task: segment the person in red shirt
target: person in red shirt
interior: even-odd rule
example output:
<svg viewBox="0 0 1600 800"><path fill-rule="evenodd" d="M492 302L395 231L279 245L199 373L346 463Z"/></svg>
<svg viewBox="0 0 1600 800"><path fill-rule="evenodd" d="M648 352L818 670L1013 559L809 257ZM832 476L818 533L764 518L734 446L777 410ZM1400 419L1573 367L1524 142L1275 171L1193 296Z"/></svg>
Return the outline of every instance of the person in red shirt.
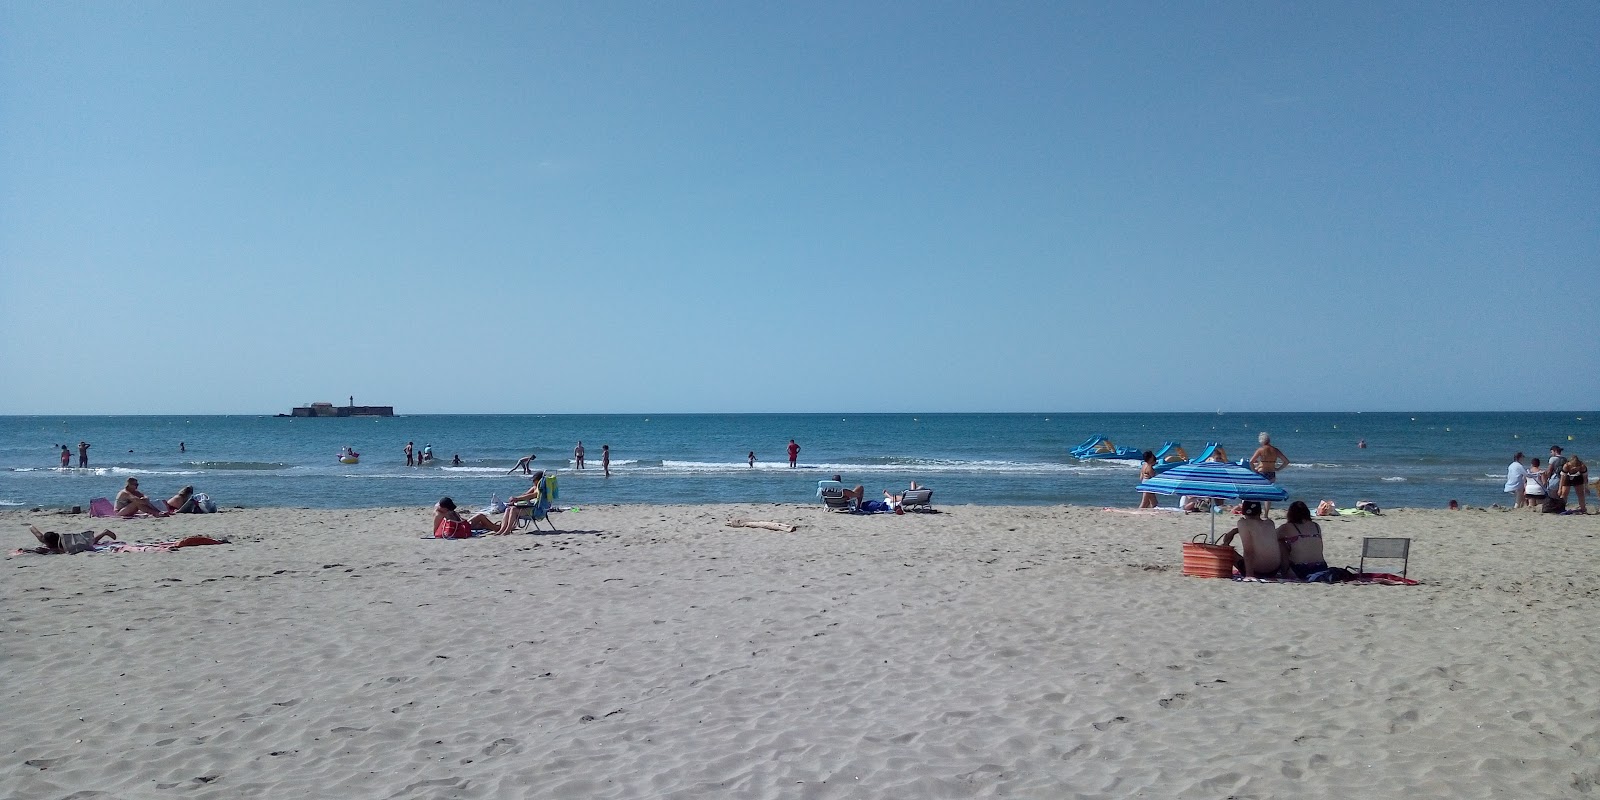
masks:
<svg viewBox="0 0 1600 800"><path fill-rule="evenodd" d="M791 469L797 467L797 459L801 448L794 439L791 439L788 445L788 449L789 465Z"/></svg>

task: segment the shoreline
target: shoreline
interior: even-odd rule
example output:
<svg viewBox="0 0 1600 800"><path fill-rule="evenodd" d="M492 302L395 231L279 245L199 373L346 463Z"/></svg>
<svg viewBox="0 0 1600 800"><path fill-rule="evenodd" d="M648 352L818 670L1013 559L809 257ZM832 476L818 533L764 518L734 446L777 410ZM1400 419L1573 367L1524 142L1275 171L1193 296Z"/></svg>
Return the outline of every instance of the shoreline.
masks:
<svg viewBox="0 0 1600 800"><path fill-rule="evenodd" d="M141 796L175 788L199 797L360 796L686 797L721 788L756 797L1090 796L1392 796L1403 789L1437 797L1575 796L1600 784L1600 719L1592 691L1599 683L1600 517L1402 510L1322 520L1329 564L1355 563L1360 536L1411 536L1414 587L1243 583L1180 576L1179 543L1208 527L1198 515L1115 513L1082 506L941 506L941 514L852 516L799 504L597 505L553 516L558 534L425 541L426 507L322 511L258 509L106 524L128 539L226 534L234 543L172 552L12 557L0 569L8 668L3 795L60 797L79 790ZM64 516L3 511L11 548L26 543L25 521L63 522ZM725 526L731 516L800 524L793 534ZM58 692L65 664L85 685Z"/></svg>

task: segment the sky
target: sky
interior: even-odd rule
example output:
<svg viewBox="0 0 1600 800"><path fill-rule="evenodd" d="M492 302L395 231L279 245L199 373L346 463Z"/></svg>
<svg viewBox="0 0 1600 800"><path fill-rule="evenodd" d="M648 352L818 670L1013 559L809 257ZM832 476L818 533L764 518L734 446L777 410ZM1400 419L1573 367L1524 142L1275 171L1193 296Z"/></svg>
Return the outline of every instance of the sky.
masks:
<svg viewBox="0 0 1600 800"><path fill-rule="evenodd" d="M314 400L392 405L404 413L1594 410L1600 384L1600 3L961 3L865 1L805 3L42 3L0 2L0 414L278 413Z"/></svg>

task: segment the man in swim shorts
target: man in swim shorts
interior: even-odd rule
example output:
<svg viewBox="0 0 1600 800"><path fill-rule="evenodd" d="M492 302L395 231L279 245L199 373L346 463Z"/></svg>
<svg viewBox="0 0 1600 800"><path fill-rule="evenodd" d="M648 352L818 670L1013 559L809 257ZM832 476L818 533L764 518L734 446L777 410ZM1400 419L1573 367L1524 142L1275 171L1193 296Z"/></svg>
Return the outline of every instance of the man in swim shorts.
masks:
<svg viewBox="0 0 1600 800"><path fill-rule="evenodd" d="M1271 444L1270 433L1263 431L1258 436L1259 447L1252 455L1249 462L1252 469L1270 481L1275 482L1277 472L1287 467L1290 463L1286 456L1277 448ZM1270 501L1264 505L1263 515L1270 519Z"/></svg>

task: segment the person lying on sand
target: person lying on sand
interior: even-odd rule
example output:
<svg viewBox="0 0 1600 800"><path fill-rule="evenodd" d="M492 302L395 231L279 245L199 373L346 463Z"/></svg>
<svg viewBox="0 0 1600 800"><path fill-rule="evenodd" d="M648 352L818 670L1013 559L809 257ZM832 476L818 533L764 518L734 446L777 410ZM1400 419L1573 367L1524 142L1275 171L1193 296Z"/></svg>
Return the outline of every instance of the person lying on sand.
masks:
<svg viewBox="0 0 1600 800"><path fill-rule="evenodd" d="M33 536L39 541L42 546L34 548L24 548L25 551L41 554L66 554L66 550L62 545L60 533L50 531L42 531L35 526L30 524L28 527ZM117 535L109 529L95 535L92 531L83 531L84 535L91 536L91 545L97 545L104 539L118 540Z"/></svg>

